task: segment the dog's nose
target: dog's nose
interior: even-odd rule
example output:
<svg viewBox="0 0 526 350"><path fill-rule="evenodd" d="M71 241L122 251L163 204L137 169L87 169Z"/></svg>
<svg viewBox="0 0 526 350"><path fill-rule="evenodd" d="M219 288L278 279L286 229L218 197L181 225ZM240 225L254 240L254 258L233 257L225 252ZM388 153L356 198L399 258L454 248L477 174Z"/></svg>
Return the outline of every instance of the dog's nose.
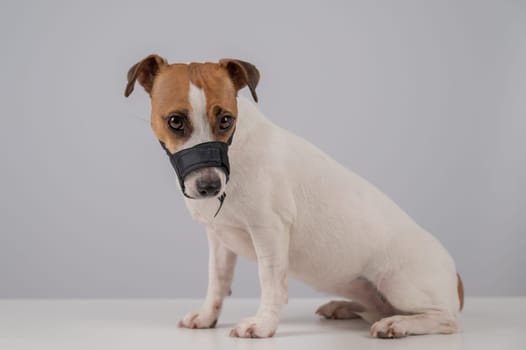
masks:
<svg viewBox="0 0 526 350"><path fill-rule="evenodd" d="M221 182L218 176L209 177L211 176L206 176L196 180L196 188L201 197L208 197L218 195L221 187Z"/></svg>

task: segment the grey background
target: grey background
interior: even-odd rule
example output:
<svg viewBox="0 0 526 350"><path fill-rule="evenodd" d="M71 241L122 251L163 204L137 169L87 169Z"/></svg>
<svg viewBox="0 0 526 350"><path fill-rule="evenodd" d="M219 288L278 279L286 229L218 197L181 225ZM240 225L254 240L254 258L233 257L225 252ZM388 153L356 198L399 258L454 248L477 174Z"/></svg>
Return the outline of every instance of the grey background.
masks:
<svg viewBox="0 0 526 350"><path fill-rule="evenodd" d="M123 97L127 68L149 53L159 53L171 62L216 60L229 56L253 62L263 74L258 91L261 109L273 121L315 143L332 156L382 189L444 243L456 260L468 295L526 295L525 135L526 54L526 5L519 1L207 1L140 1L113 2L3 1L0 7L0 97L0 162L0 297L200 297L206 292L207 246L204 229L190 219L176 185L172 168L149 129L149 97L139 88L128 100ZM241 259L234 281L234 296L258 296L259 290L255 264ZM291 297L318 295L309 288L291 280Z"/></svg>

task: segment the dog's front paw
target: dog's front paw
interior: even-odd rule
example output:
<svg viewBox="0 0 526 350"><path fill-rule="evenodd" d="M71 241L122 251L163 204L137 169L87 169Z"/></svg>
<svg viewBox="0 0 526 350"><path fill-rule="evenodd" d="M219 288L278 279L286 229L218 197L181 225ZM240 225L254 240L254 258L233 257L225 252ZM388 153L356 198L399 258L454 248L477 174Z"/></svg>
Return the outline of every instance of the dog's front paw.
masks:
<svg viewBox="0 0 526 350"><path fill-rule="evenodd" d="M178 327L185 328L197 329L208 328L215 328L217 321L217 315L212 312L207 312L202 310L198 311L187 313L183 318L178 324Z"/></svg>
<svg viewBox="0 0 526 350"><path fill-rule="evenodd" d="M265 338L272 337L275 333L277 326L278 320L272 317L254 316L241 321L231 330L230 335L231 337L250 338Z"/></svg>

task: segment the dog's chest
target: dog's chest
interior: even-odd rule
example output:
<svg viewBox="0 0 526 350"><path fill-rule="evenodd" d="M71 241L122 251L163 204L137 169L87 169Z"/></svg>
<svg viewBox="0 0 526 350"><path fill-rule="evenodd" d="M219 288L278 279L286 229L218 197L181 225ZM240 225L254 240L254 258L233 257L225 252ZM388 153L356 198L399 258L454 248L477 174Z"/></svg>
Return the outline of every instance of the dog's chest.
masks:
<svg viewBox="0 0 526 350"><path fill-rule="evenodd" d="M252 260L256 261L256 256L254 247L249 233L245 230L240 227L228 225L215 225L212 227L209 226L209 230L218 238L223 245L232 251L237 255L243 256Z"/></svg>

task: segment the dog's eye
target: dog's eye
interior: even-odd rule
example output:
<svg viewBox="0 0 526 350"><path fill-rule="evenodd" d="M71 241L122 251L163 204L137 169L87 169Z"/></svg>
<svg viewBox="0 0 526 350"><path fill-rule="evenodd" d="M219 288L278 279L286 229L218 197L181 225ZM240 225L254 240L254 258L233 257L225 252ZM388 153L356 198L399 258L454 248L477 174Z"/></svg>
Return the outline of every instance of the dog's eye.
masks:
<svg viewBox="0 0 526 350"><path fill-rule="evenodd" d="M221 116L219 128L223 131L228 130L232 125L234 121L234 118L230 115L226 115L228 114Z"/></svg>
<svg viewBox="0 0 526 350"><path fill-rule="evenodd" d="M173 130L180 133L184 131L184 119L182 116L178 115L173 115L168 118L168 126Z"/></svg>

